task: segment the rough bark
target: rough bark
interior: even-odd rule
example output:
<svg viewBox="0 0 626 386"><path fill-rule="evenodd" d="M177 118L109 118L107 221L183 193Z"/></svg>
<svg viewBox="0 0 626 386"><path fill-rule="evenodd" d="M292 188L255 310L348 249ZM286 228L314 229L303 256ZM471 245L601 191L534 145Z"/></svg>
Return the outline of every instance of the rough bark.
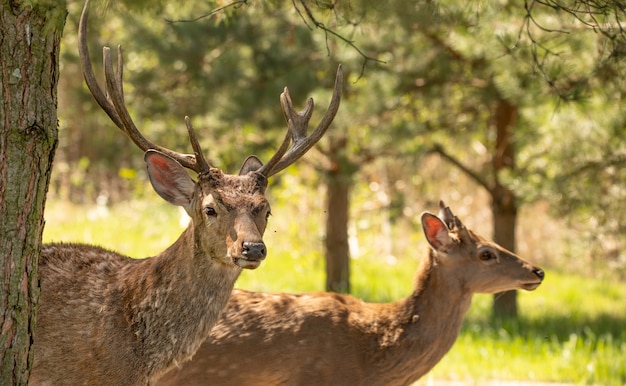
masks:
<svg viewBox="0 0 626 386"><path fill-rule="evenodd" d="M39 294L38 273L37 269L43 228L43 213L54 153L57 143L57 89L60 40L67 12L64 1L57 0L33 2L4 1L0 5L0 207L0 348L0 385L24 385L28 383L29 370L32 363L32 335L35 325L36 311Z"/></svg>

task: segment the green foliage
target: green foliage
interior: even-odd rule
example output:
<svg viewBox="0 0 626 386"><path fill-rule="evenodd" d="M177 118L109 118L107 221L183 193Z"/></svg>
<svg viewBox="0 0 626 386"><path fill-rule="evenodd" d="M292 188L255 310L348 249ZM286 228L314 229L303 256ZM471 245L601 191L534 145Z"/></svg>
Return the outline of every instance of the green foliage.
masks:
<svg viewBox="0 0 626 386"><path fill-rule="evenodd" d="M624 121L619 107L624 93L623 64L609 37L584 26L571 14L533 5L532 14L515 2L400 1L376 3L357 1L343 3L247 2L220 10L223 2L160 3L138 13L92 5L89 38L92 59L99 75L101 45L124 45L126 102L140 129L152 140L177 151L190 152L182 117L190 115L212 164L234 173L248 154L255 153L267 160L281 141L285 128L277 97L288 84L296 106L303 106L306 97L313 96L317 104L311 124L315 125L328 99L337 62L344 65L345 79L342 107L325 139L304 158L322 174L334 168L355 182L354 195L386 194L376 208L390 210L389 215L371 219L381 226L387 221L411 224L416 200L436 202L440 198L464 202L460 197L477 197L485 192L474 182L458 180L458 171L435 164L429 151L438 143L486 183L498 181L513 191L521 206L543 200L549 203L555 217L565 219L570 239L565 255L574 261L584 249L589 261L605 256L620 271L626 268L624 220ZM144 166L139 153L95 105L82 84L75 47L76 24L82 3L70 3L68 23L64 35L59 107L61 137L51 191L76 201L93 201L98 195L115 201L140 191ZM514 167L495 174L491 163L495 156L494 106L503 99L518 108L517 123L513 126ZM277 176L277 183L287 179L294 185L323 183L318 175L294 166L303 178ZM137 178L118 178L129 170L137 169ZM381 187L376 193L367 189L374 185ZM301 7L309 5L310 15Z"/></svg>

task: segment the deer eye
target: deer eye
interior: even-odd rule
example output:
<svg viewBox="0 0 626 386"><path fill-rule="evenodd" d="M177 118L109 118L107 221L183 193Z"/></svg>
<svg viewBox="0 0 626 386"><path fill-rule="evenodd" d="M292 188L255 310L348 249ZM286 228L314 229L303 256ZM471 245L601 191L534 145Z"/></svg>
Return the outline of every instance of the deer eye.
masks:
<svg viewBox="0 0 626 386"><path fill-rule="evenodd" d="M479 252L479 258L484 261L489 261L487 260L495 259L495 255L494 252L488 249L486 249Z"/></svg>
<svg viewBox="0 0 626 386"><path fill-rule="evenodd" d="M217 213L213 207L204 207L203 211L206 216L211 217L216 217L217 215Z"/></svg>
<svg viewBox="0 0 626 386"><path fill-rule="evenodd" d="M267 211L265 217L267 221L271 215L271 211L267 210L269 211Z"/></svg>

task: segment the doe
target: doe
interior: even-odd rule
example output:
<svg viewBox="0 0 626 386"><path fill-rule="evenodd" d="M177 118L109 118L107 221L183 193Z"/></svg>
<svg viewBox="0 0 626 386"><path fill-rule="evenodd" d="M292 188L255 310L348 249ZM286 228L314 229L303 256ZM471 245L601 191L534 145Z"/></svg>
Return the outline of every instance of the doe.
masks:
<svg viewBox="0 0 626 386"><path fill-rule="evenodd" d="M515 289L535 290L544 278L543 270L530 264L507 250L467 229L441 201L439 217L425 212L420 219L430 248L417 273L414 291L408 298L391 303L367 303L350 296L332 293L281 294L258 293L234 290L222 317L192 359L155 382L160 386L186 385L259 386L276 385L303 386L312 385L355 386L360 385L377 386L410 385L435 366L455 342L474 293L493 293Z"/></svg>

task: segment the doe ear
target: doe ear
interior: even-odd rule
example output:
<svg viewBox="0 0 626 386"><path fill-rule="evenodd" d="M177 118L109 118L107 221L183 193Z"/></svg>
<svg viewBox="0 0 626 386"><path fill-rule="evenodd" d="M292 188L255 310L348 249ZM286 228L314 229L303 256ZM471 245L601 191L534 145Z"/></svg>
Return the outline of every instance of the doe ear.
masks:
<svg viewBox="0 0 626 386"><path fill-rule="evenodd" d="M242 166L240 170L239 175L245 175L249 173L257 170L261 168L263 165L259 158L253 155L247 157Z"/></svg>
<svg viewBox="0 0 626 386"><path fill-rule="evenodd" d="M147 169L151 183L155 191L163 198L174 205L181 206L189 213L192 198L194 193L195 184L183 166L172 158L162 153L155 150L148 150L145 154L144 159L147 164Z"/></svg>
<svg viewBox="0 0 626 386"><path fill-rule="evenodd" d="M429 213L422 213L421 220L425 235L428 242L436 251L443 251L445 246L452 242L452 240L449 235L449 231L447 226L441 219L434 215Z"/></svg>

